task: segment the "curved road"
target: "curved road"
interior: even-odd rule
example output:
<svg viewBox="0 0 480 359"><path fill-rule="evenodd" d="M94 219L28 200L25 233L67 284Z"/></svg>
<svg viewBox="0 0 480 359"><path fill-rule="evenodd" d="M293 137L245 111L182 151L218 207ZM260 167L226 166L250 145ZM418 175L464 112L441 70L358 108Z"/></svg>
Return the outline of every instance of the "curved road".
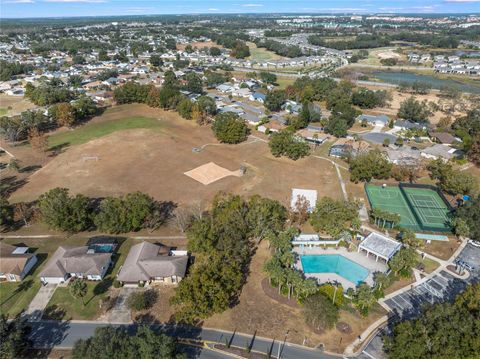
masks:
<svg viewBox="0 0 480 359"><path fill-rule="evenodd" d="M218 330L206 329L190 326L184 326L169 324L162 325L151 325L152 329L157 330L162 330L168 335L184 339L191 339L205 342L224 343L230 340L232 345L243 348L247 345L251 345L252 350L270 354L276 358L279 352L281 358L302 359L338 359L338 356L330 355L326 354L319 350L293 344L286 342L287 337L275 339L270 339L241 334L234 334L232 339L232 333ZM106 323L79 321L44 321L29 322L29 326L32 328L30 336L35 348L50 348L54 347L63 348L71 348L77 340L88 338L93 335L96 328L107 326L111 324ZM189 357L212 358L223 358L228 356L206 349L182 346L188 352ZM130 324L125 326L129 332L134 333L138 324Z"/></svg>

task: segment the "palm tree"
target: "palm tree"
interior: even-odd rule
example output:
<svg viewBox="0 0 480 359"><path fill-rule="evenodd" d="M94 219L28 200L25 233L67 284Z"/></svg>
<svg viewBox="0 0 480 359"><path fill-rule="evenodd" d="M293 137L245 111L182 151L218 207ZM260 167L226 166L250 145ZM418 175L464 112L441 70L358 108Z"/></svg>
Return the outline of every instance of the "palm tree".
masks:
<svg viewBox="0 0 480 359"><path fill-rule="evenodd" d="M82 298L83 305L85 306L84 297L86 296L87 292L87 286L86 282L82 279L77 278L70 283L69 288L70 293L75 299Z"/></svg>

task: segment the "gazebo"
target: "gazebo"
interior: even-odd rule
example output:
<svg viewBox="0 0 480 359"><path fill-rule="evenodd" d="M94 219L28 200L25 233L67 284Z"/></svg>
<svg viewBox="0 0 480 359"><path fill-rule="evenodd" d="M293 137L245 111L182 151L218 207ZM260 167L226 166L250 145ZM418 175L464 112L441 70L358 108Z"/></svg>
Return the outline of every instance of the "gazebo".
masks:
<svg viewBox="0 0 480 359"><path fill-rule="evenodd" d="M358 252L365 251L368 258L371 253L375 256L375 260L382 259L387 263L395 254L401 247L403 245L397 241L379 233L372 232L361 242L358 248Z"/></svg>

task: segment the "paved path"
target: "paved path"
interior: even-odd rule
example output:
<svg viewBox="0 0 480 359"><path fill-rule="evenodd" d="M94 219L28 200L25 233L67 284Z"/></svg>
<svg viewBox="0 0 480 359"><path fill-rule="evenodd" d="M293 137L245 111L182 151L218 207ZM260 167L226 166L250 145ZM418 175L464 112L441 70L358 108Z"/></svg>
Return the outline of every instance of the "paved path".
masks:
<svg viewBox="0 0 480 359"><path fill-rule="evenodd" d="M244 347L246 343L251 343L252 350L266 353L270 353L274 356L280 353L281 358L290 359L336 359L341 358L341 356L326 354L319 350L293 344L288 342L288 336L277 339L261 338L261 337L205 328L201 328L188 326L178 326L170 324L163 325L153 325L151 329L158 330L162 330L168 335L184 339L191 339L209 343L219 343L224 344L226 340L231 341L233 346ZM30 323L32 330L30 335L35 347L42 348L50 348L54 347L63 348L72 348L75 342L80 339L86 339L93 335L96 328L103 327L110 324L104 323L81 321L38 321ZM133 333L138 326L134 324L124 326L129 332Z"/></svg>
<svg viewBox="0 0 480 359"><path fill-rule="evenodd" d="M48 284L46 285L42 285L37 293L33 299L30 303L27 309L24 314L30 320L39 320L41 317L47 305L54 293L58 285L52 284Z"/></svg>
<svg viewBox="0 0 480 359"><path fill-rule="evenodd" d="M126 304L126 301L130 294L139 291L144 290L140 288L130 287L122 287L119 291L113 307L107 314L107 322L111 323L120 324L132 324L131 313Z"/></svg>

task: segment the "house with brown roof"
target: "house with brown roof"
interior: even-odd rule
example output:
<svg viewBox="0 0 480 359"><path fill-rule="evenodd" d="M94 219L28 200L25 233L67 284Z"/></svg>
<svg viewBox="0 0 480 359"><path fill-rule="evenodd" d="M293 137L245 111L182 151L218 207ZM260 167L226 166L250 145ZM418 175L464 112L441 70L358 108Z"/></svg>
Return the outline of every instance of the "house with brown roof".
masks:
<svg viewBox="0 0 480 359"><path fill-rule="evenodd" d="M71 277L77 277L97 281L102 280L111 264L112 253L97 252L88 246L74 247L66 247L60 246L53 255L40 274L40 278L43 283L61 283L66 281Z"/></svg>
<svg viewBox="0 0 480 359"><path fill-rule="evenodd" d="M33 253L28 253L29 247L17 247L6 244L0 242L0 281L5 281L14 282L21 281L32 269L34 267L38 260L37 256Z"/></svg>
<svg viewBox="0 0 480 359"><path fill-rule="evenodd" d="M149 284L176 284L184 278L188 262L188 255L171 255L172 253L168 247L147 242L143 242L131 247L126 259L117 276L118 280L124 284L128 285Z"/></svg>
<svg viewBox="0 0 480 359"><path fill-rule="evenodd" d="M442 144L450 145L458 141L453 135L447 132L431 132L429 134L433 141Z"/></svg>

